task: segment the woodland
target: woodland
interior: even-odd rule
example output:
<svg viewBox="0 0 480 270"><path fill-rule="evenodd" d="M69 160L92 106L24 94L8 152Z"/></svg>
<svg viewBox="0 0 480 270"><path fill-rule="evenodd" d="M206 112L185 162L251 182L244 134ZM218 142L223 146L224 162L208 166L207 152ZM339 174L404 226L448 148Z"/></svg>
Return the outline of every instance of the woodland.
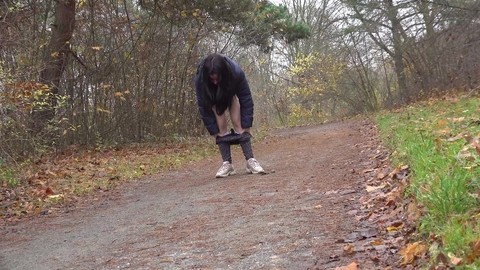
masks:
<svg viewBox="0 0 480 270"><path fill-rule="evenodd" d="M245 70L254 96L256 108L256 126L286 126L320 122L402 106L429 97L453 91L475 91L479 85L480 67L480 33L479 20L480 2L471 0L294 0L279 2L244 0L171 1L167 0L1 0L0 6L0 159L2 164L29 159L70 147L88 148L103 145L113 146L203 136L205 132L197 112L192 82L198 61L205 55L212 52L223 53L237 60Z"/></svg>
<svg viewBox="0 0 480 270"><path fill-rule="evenodd" d="M199 61L207 54L215 52L225 54L237 61L245 71L255 102L254 134L261 139L270 129L333 122L361 115L376 116L382 137L392 149L391 157L402 164L390 174L379 172L365 190L378 201L382 213L405 199L405 209L418 205L424 216L419 226L410 230L403 221L387 227L386 233L419 229L425 242L432 242L428 251L431 264L440 269L445 266L480 265L480 234L478 229L480 148L478 92L480 85L480 1L476 0L84 0L0 0L0 221L15 222L28 215L47 215L81 201L80 196L93 192L107 192L122 181L145 177L218 154L209 137L198 114L193 81ZM408 245L390 240L374 246L403 245L404 266L427 254L427 248L421 240ZM415 104L434 104L434 109L417 108ZM361 173L372 173L386 168L376 166ZM405 186L397 190L398 180ZM355 250L347 245L346 253Z"/></svg>

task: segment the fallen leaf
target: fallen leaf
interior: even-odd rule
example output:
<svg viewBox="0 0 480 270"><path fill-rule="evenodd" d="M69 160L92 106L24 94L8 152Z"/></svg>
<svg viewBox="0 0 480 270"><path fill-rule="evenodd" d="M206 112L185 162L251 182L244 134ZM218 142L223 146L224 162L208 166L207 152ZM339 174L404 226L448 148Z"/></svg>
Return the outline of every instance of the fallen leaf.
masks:
<svg viewBox="0 0 480 270"><path fill-rule="evenodd" d="M480 155L480 137L476 137L472 140L471 144L475 149L478 155Z"/></svg>
<svg viewBox="0 0 480 270"><path fill-rule="evenodd" d="M391 172L388 175L389 177L393 179L397 179L401 180L405 178L409 173L409 165L403 165L401 166L396 168Z"/></svg>
<svg viewBox="0 0 480 270"><path fill-rule="evenodd" d="M438 130L434 133L441 135L444 135L445 136L450 134L451 133L451 129L447 128L443 128L445 129Z"/></svg>
<svg viewBox="0 0 480 270"><path fill-rule="evenodd" d="M456 118L449 118L449 121L450 119L453 123L457 123L465 121L465 117L460 117Z"/></svg>
<svg viewBox="0 0 480 270"><path fill-rule="evenodd" d="M404 165L400 167L400 169L401 171L406 170L410 169L409 168L409 165Z"/></svg>
<svg viewBox="0 0 480 270"><path fill-rule="evenodd" d="M409 244L405 247L399 252L402 257L402 265L412 264L416 258L417 258L424 255L425 254L427 250L427 246L422 243L422 241L420 241L410 244Z"/></svg>
<svg viewBox="0 0 480 270"><path fill-rule="evenodd" d="M400 170L397 168L393 169L388 175L391 179L392 178L398 173L399 173Z"/></svg>
<svg viewBox="0 0 480 270"><path fill-rule="evenodd" d="M379 262L380 260L381 259L377 256L372 254L369 254L370 259L374 262ZM392 269L388 267L383 270L390 270Z"/></svg>
<svg viewBox="0 0 480 270"><path fill-rule="evenodd" d="M442 141L440 138L435 138L434 141L435 145L435 149L436 151L441 152L443 150Z"/></svg>
<svg viewBox="0 0 480 270"><path fill-rule="evenodd" d="M45 192L46 195L49 196L54 194L54 192L52 188L51 187L47 187L44 192Z"/></svg>
<svg viewBox="0 0 480 270"><path fill-rule="evenodd" d="M391 206L395 205L398 199L402 197L401 196L400 192L398 188L394 188L392 191L387 194L386 195L386 201L385 206Z"/></svg>
<svg viewBox="0 0 480 270"><path fill-rule="evenodd" d="M396 205L396 201L394 197L389 196L386 201L385 206L387 207L394 206Z"/></svg>
<svg viewBox="0 0 480 270"><path fill-rule="evenodd" d="M409 173L409 165L404 165L402 166L401 166L398 172L394 175L393 174L393 179L403 180Z"/></svg>
<svg viewBox="0 0 480 270"><path fill-rule="evenodd" d="M477 241L471 244L470 245L471 250L467 257L467 261L468 263L472 263L474 261L478 258L480 257L480 240L477 240Z"/></svg>
<svg viewBox="0 0 480 270"><path fill-rule="evenodd" d="M462 258L459 258L452 254L448 254L448 255L450 259L451 264L455 265L456 266L460 265L462 262Z"/></svg>
<svg viewBox="0 0 480 270"><path fill-rule="evenodd" d="M56 176L58 175L53 172L49 170L46 170L45 173L54 177L58 177Z"/></svg>
<svg viewBox="0 0 480 270"><path fill-rule="evenodd" d="M442 265L448 265L449 263L449 261L446 255L445 254L440 252L437 256L436 258L437 264Z"/></svg>
<svg viewBox="0 0 480 270"><path fill-rule="evenodd" d="M468 134L469 133L465 133L464 132L463 137L469 144L473 142L473 138L472 135Z"/></svg>
<svg viewBox="0 0 480 270"><path fill-rule="evenodd" d="M332 190L325 192L325 195L337 194L339 191L340 190Z"/></svg>
<svg viewBox="0 0 480 270"><path fill-rule="evenodd" d="M416 203L414 202L412 202L408 204L407 209L407 220L412 221L410 222L415 222L419 220L421 216L421 212Z"/></svg>
<svg viewBox="0 0 480 270"><path fill-rule="evenodd" d="M448 142L453 142L464 138L465 136L465 134L463 133L461 133L453 137L447 139Z"/></svg>
<svg viewBox="0 0 480 270"><path fill-rule="evenodd" d="M59 194L55 195L51 195L47 197L50 199L56 199L63 198L63 195L62 194Z"/></svg>
<svg viewBox="0 0 480 270"><path fill-rule="evenodd" d="M344 253L348 255L350 255L354 253L355 252L355 248L354 245L350 244L349 244L343 247L343 249Z"/></svg>
<svg viewBox="0 0 480 270"><path fill-rule="evenodd" d="M366 169L362 171L363 174L371 172L372 172L376 169Z"/></svg>
<svg viewBox="0 0 480 270"><path fill-rule="evenodd" d="M174 262L174 259L169 257L165 257L167 258L161 258L160 261L161 263L165 263Z"/></svg>
<svg viewBox="0 0 480 270"><path fill-rule="evenodd" d="M358 211L359 210L351 210L346 213L348 215L357 215Z"/></svg>
<svg viewBox="0 0 480 270"><path fill-rule="evenodd" d="M383 245L384 241L383 243L383 240L379 239L376 239L372 241L369 243L373 246L376 246Z"/></svg>
<svg viewBox="0 0 480 270"><path fill-rule="evenodd" d="M345 239L341 240L342 242L347 243L352 243L360 240L364 238L359 234L360 233L354 232L347 235L347 237Z"/></svg>
<svg viewBox="0 0 480 270"><path fill-rule="evenodd" d="M385 229L389 232L395 232L400 230L403 226L404 225L401 225L397 227L395 226L389 226Z"/></svg>
<svg viewBox="0 0 480 270"><path fill-rule="evenodd" d="M352 262L352 263L346 266L338 267L335 268L335 270L357 270L358 268L358 264L356 262Z"/></svg>
<svg viewBox="0 0 480 270"><path fill-rule="evenodd" d="M437 121L437 125L439 128L443 128L443 127L447 126L448 122L448 121L444 119L441 119Z"/></svg>
<svg viewBox="0 0 480 270"><path fill-rule="evenodd" d="M364 238L371 238L377 236L377 230L374 228L366 228L368 229L363 229L359 231L361 236Z"/></svg>
<svg viewBox="0 0 480 270"><path fill-rule="evenodd" d="M456 157L457 160L462 162L463 161L472 161L475 159L472 153L469 151L471 147L469 145L464 147L459 151L459 152Z"/></svg>
<svg viewBox="0 0 480 270"><path fill-rule="evenodd" d="M381 180L385 178L387 175L386 173L382 172L381 172L377 174L377 179Z"/></svg>
<svg viewBox="0 0 480 270"><path fill-rule="evenodd" d="M383 184L382 185L376 186L371 186L367 185L366 187L366 191L369 192L373 192L381 189L385 187L387 185Z"/></svg>

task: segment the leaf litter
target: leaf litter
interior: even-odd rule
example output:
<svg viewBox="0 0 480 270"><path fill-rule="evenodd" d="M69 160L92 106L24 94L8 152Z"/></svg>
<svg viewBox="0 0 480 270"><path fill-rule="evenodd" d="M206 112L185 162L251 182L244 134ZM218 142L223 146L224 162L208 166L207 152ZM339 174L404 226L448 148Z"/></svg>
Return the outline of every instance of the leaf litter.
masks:
<svg viewBox="0 0 480 270"><path fill-rule="evenodd" d="M48 215L66 207L72 207L84 196L107 191L111 189L122 182L134 180L155 173L177 167L193 158L195 160L201 158L191 154L192 145L182 144L149 145L126 147L122 149L80 151L76 149L70 149L61 154L46 156L23 171L19 185L13 188L4 182L0 187L0 223L13 222L36 215ZM201 156L205 156L207 152L198 151Z"/></svg>
<svg viewBox="0 0 480 270"><path fill-rule="evenodd" d="M359 201L361 209L354 212L358 228L337 241L344 244L341 256L347 256L353 259L352 263L335 269L413 269L422 263L426 255L426 245L413 241L416 224L421 214L421 210L415 202L408 198L402 197L403 193L409 182L410 169L408 165L401 165L391 169L388 152L376 139L365 143L365 147L377 154L372 155L368 167L361 170L359 174L364 178L365 188ZM373 127L365 131L371 133L369 138L377 138L376 129Z"/></svg>

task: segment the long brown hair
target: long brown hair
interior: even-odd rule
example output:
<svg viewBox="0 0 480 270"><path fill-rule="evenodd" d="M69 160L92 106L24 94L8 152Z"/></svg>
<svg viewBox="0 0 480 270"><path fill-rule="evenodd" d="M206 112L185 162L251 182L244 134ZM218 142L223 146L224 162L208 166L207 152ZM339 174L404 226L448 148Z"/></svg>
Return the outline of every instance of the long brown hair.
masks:
<svg viewBox="0 0 480 270"><path fill-rule="evenodd" d="M204 60L202 68L201 81L204 104L209 108L215 106L217 114L222 115L226 109L230 107L234 94L234 75L232 69L225 56L216 53L208 55ZM210 80L210 75L217 74L219 79L218 85L214 85Z"/></svg>

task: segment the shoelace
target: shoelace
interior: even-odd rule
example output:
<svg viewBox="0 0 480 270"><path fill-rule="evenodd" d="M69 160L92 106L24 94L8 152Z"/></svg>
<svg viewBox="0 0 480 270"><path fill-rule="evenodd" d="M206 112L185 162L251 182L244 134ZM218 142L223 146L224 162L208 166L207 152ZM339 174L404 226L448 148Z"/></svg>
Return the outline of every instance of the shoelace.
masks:
<svg viewBox="0 0 480 270"><path fill-rule="evenodd" d="M250 164L252 167L257 169L259 166L260 168L260 166L257 160L254 159L250 161Z"/></svg>
<svg viewBox="0 0 480 270"><path fill-rule="evenodd" d="M223 165L222 163L221 170L222 171L228 171L230 166L229 165L231 164L225 163Z"/></svg>

